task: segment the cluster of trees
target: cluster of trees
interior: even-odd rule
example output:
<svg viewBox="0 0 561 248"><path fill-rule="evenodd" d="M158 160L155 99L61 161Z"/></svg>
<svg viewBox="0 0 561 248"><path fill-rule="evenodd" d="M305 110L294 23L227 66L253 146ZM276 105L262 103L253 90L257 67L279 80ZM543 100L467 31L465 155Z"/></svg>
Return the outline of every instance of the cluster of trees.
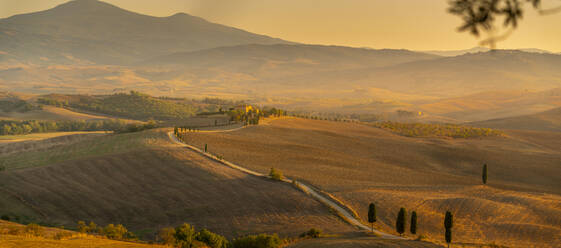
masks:
<svg viewBox="0 0 561 248"><path fill-rule="evenodd" d="M161 243L171 246L181 248L203 247L220 248L226 248L230 247L229 241L225 237L211 232L205 229L198 232L197 233L194 227L186 223L181 225L174 228L165 228L161 229L158 235L158 238Z"/></svg>
<svg viewBox="0 0 561 248"><path fill-rule="evenodd" d="M35 121L37 120L22 121L0 120L0 135L21 135L35 133L57 132L66 131L112 131L121 133L124 132L133 132L140 131L157 127L157 125L154 121L150 121L144 124L128 123L122 120L112 120L82 121L84 120L52 121Z"/></svg>
<svg viewBox="0 0 561 248"><path fill-rule="evenodd" d="M271 235L267 234L251 235L236 238L230 241L223 236L212 232L206 229L203 229L197 232L194 227L186 223L174 228L169 227L161 229L158 235L158 240L163 244L179 248L195 248L199 247L222 248L278 248L284 242L275 234Z"/></svg>
<svg viewBox="0 0 561 248"><path fill-rule="evenodd" d="M445 234L445 239L449 247L452 240L453 214L449 211L446 211L445 216L444 222ZM407 213L406 209L402 207L399 211L397 216L396 223L396 230L401 236L405 231L406 229ZM376 207L374 203L370 203L368 209L368 221L371 225L372 231L373 231L374 224L377 220L376 213ZM410 234L417 234L417 213L413 210L411 214L410 227ZM482 171L482 183L486 185L488 175L487 164L484 163Z"/></svg>
<svg viewBox="0 0 561 248"><path fill-rule="evenodd" d="M373 126L391 131L404 136L413 137L422 137L433 136L459 138L470 138L494 136L501 136L503 132L487 128L480 128L456 125L452 124L435 124L413 123L402 123L386 121L387 122L377 122L372 124Z"/></svg>
<svg viewBox="0 0 561 248"><path fill-rule="evenodd" d="M406 209L402 207L399 211L398 214L396 222L396 230L401 236L404 232L405 233L407 221L407 213ZM410 233L412 234L416 234L417 232L417 215L416 211L413 211L411 215L410 226Z"/></svg>
<svg viewBox="0 0 561 248"><path fill-rule="evenodd" d="M305 119L320 120L322 120L340 122L355 122L355 120L342 117L326 117L311 115L307 115L297 114L292 116Z"/></svg>
<svg viewBox="0 0 561 248"><path fill-rule="evenodd" d="M41 109L43 108L39 105L34 105L23 100L19 100L7 101L0 101L0 110L4 111L5 112L11 112L15 111L20 112L27 112L32 110Z"/></svg>
<svg viewBox="0 0 561 248"><path fill-rule="evenodd" d="M112 224L109 224L104 227L98 226L93 222L89 222L88 226L84 221L78 221L77 228L78 232L82 233L86 233L96 235L100 235L106 237L110 239L121 240L136 240L138 239L134 233L128 231L124 226L120 224L116 225Z"/></svg>
<svg viewBox="0 0 561 248"><path fill-rule="evenodd" d="M241 122L247 125L258 125L261 118L268 117L279 117L287 115L287 111L281 109L273 108L266 108L260 109L252 106L248 109L230 109L227 113L230 117L230 121Z"/></svg>
<svg viewBox="0 0 561 248"><path fill-rule="evenodd" d="M153 97L136 91L132 91L129 93L120 93L107 96L89 96L69 97L65 98L60 96L55 95L45 96L37 100L40 104L51 105L61 107L69 107L82 110L141 120L155 119L160 120L182 119L190 117L201 111L218 109L216 106L203 106L203 104L197 105L193 101L177 100Z"/></svg>

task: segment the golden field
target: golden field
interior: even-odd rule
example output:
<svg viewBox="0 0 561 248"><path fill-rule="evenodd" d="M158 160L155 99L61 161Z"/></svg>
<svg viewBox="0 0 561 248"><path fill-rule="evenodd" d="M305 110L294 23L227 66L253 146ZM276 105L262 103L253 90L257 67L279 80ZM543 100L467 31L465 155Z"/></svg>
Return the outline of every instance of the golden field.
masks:
<svg viewBox="0 0 561 248"><path fill-rule="evenodd" d="M308 182L337 197L352 207L366 220L368 202L375 202L378 208L378 228L393 234L396 215L401 206L420 215L418 232L434 242L444 243L443 217L446 210L452 211L455 217L454 242L465 245L494 243L511 247L553 247L561 242L561 191L561 134L553 132L505 131L504 136L469 139L403 137L384 130L359 124L287 118L273 121L266 125L252 126L236 132L218 133L189 133L186 141L200 147L207 143L211 153L221 155L227 160L257 171L265 173L272 167L278 168L289 177ZM481 184L481 170L483 163L489 164L489 185Z"/></svg>

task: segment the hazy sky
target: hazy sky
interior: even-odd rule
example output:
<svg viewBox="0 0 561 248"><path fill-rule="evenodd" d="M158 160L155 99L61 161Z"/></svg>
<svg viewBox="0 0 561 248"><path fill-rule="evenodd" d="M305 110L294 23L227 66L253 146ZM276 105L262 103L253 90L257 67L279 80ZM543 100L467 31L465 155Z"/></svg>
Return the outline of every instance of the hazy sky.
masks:
<svg viewBox="0 0 561 248"><path fill-rule="evenodd" d="M445 50L470 48L478 45L477 39L467 33L456 33L456 27L461 23L459 18L446 13L447 0L104 0L125 9L154 16L168 16L178 12L183 12L202 17L210 21L243 29L248 31L298 42L317 44L340 45L359 47L386 48L403 48L417 50ZM561 52L561 13L547 16L540 16L533 10L528 8L520 26L507 40L498 44L498 48L538 48ZM0 18L8 17L15 14L44 10L65 2L67 0L0 0ZM544 0L553 4L560 1Z"/></svg>

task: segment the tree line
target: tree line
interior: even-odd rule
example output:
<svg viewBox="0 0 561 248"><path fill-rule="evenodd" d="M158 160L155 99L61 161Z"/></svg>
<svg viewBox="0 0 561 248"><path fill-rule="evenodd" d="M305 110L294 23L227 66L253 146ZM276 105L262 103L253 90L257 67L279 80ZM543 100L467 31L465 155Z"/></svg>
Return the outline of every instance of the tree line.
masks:
<svg viewBox="0 0 561 248"><path fill-rule="evenodd" d="M424 137L437 136L441 137L464 138L486 137L493 136L500 136L504 134L500 131L488 128L482 128L463 126L452 124L435 124L413 123L403 123L386 121L384 122L376 122L370 125L375 127L382 128L401 135L411 137Z"/></svg>
<svg viewBox="0 0 561 248"><path fill-rule="evenodd" d="M66 95L49 95L38 98L37 103L45 105L50 105L60 107L65 107L122 117L141 120L155 119L158 120L184 119L193 116L198 112L211 111L216 111L219 107L218 105L203 103L192 100L155 97L135 91L127 93L120 93L104 96Z"/></svg>
<svg viewBox="0 0 561 248"><path fill-rule="evenodd" d="M143 124L137 123L128 123L123 120L115 119L109 119L107 120L99 120L89 121L77 120L55 121L42 121L32 120L22 121L0 120L0 135L22 135L34 133L60 132L79 131L111 131L119 133L140 131L157 127L157 125L153 120Z"/></svg>

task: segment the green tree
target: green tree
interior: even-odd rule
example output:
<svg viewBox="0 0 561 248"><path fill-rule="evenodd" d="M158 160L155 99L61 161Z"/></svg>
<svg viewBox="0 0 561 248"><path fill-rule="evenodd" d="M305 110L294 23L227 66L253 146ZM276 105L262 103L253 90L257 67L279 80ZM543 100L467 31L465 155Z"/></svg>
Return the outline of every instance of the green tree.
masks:
<svg viewBox="0 0 561 248"><path fill-rule="evenodd" d="M220 235L213 233L206 229L202 229L202 230L198 232L195 236L195 240L205 243L207 245L212 248L226 248L230 245L229 244L228 240L224 237Z"/></svg>
<svg viewBox="0 0 561 248"><path fill-rule="evenodd" d="M368 213L368 222L371 223L371 230L373 233L373 226L374 224L377 220L376 212L376 208L374 203L370 203Z"/></svg>
<svg viewBox="0 0 561 248"><path fill-rule="evenodd" d="M205 144L204 150L205 154L208 150L208 146L209 145Z"/></svg>
<svg viewBox="0 0 561 248"><path fill-rule="evenodd" d="M87 232L89 233L93 233L97 232L97 225L92 221L90 221L89 225L88 223Z"/></svg>
<svg viewBox="0 0 561 248"><path fill-rule="evenodd" d="M120 224L116 225L112 224L108 224L107 226L103 228L103 233L107 238L112 239L116 239L120 240L127 236L128 230L122 225Z"/></svg>
<svg viewBox="0 0 561 248"><path fill-rule="evenodd" d="M396 230L400 235L400 236L405 232L406 220L406 209L402 207L403 208L400 208L397 218L396 225Z"/></svg>
<svg viewBox="0 0 561 248"><path fill-rule="evenodd" d="M487 164L485 164L483 165L482 174L482 180L483 184L486 184L487 182Z"/></svg>
<svg viewBox="0 0 561 248"><path fill-rule="evenodd" d="M163 228L158 232L158 236L157 237L160 243L161 242L163 244L172 246L176 244L175 233L176 235L175 229L171 227L166 227L168 228Z"/></svg>
<svg viewBox="0 0 561 248"><path fill-rule="evenodd" d="M411 215L410 231L412 234L416 234L417 228L417 215L416 211L413 211Z"/></svg>
<svg viewBox="0 0 561 248"><path fill-rule="evenodd" d="M82 233L86 233L87 231L87 227L84 221L78 221L77 224L77 228L78 232Z"/></svg>
<svg viewBox="0 0 561 248"><path fill-rule="evenodd" d="M177 246L180 248L190 248L193 242L193 241L195 234L195 229L190 225L186 223L183 224L175 228L175 232L174 236L176 241Z"/></svg>

